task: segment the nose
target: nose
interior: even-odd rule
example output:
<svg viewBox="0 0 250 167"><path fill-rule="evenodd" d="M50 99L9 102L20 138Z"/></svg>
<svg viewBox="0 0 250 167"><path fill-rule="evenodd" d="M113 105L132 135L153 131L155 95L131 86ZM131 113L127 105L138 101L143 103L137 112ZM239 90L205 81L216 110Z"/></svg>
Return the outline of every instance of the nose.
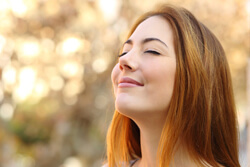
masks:
<svg viewBox="0 0 250 167"><path fill-rule="evenodd" d="M121 71L126 70L131 71L135 71L138 67L138 63L136 59L136 56L134 55L130 52L125 55L119 58L119 67Z"/></svg>

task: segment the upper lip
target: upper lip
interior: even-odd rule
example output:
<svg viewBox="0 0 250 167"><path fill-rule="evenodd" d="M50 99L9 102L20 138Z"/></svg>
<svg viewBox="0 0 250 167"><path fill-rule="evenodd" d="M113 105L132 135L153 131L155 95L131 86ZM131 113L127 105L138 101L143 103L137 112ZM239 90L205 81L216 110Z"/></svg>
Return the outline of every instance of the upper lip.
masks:
<svg viewBox="0 0 250 167"><path fill-rule="evenodd" d="M123 77L119 80L119 84L122 83L130 83L135 84L139 86L141 86L145 85L131 78L127 77Z"/></svg>

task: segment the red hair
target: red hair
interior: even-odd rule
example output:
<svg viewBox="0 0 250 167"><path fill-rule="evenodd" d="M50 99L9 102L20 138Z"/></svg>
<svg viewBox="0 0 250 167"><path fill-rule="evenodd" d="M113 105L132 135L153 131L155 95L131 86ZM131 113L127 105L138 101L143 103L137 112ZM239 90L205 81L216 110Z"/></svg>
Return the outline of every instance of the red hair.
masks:
<svg viewBox="0 0 250 167"><path fill-rule="evenodd" d="M163 5L162 7L148 13L139 18L131 30L128 37L131 35L139 24L151 16L158 16L162 17L169 22L173 30L174 38L174 44L177 62L174 89L164 127L162 133L158 150L158 163L160 167L168 167L173 159L178 140L184 143L190 155L196 163L202 166L210 165L216 167L220 165L227 167L240 167L238 156L238 142L237 119L235 103L233 94L231 76L225 53L220 43L211 31L194 17L190 12L185 9L167 5ZM138 126L129 118L115 111L107 136L107 154L109 167L121 166L123 163L127 163L132 159L141 158L140 137L140 132Z"/></svg>

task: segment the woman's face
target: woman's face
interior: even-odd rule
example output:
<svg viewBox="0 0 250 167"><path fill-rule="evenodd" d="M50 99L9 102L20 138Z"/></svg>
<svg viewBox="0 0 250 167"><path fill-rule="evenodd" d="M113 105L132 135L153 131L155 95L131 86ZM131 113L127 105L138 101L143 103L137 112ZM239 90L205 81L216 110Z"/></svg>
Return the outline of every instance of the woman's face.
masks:
<svg viewBox="0 0 250 167"><path fill-rule="evenodd" d="M123 45L122 53L119 58L118 62L113 69L112 74L112 81L114 89L116 110L124 115L132 118L137 115L144 116L142 115L148 116L148 114L162 116L166 114L172 96L174 84L176 67L176 56L174 50L172 29L169 23L163 18L159 16L152 16L141 23L129 38Z"/></svg>

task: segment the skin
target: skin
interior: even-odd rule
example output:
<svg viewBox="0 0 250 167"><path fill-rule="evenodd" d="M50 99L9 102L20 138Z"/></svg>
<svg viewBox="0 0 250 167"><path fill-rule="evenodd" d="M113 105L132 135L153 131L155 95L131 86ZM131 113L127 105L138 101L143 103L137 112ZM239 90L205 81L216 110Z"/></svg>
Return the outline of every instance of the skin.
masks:
<svg viewBox="0 0 250 167"><path fill-rule="evenodd" d="M116 110L122 114L132 119L139 127L141 134L141 138L142 158L135 163L134 166L145 167L153 167L157 166L156 158L158 145L168 108L173 92L176 67L176 57L174 49L173 36L173 32L171 26L166 20L159 16L154 16L147 19L140 24L129 38L129 42L125 42L123 46L122 55L113 70L111 76L114 89ZM190 162L185 149L180 147L176 154L178 162L172 162L172 166L197 166ZM119 84L119 81L125 77L130 77L143 85L127 84L128 83ZM152 40L146 42L144 41L149 38Z"/></svg>
<svg viewBox="0 0 250 167"><path fill-rule="evenodd" d="M176 64L176 58L174 50L172 30L170 26L165 20L158 16L154 16L141 23L130 37L131 43L125 43L122 52L127 53L120 57L118 62L112 72L112 77L114 92L116 98L115 102L116 108L119 112L133 119L137 120L141 119L142 113L144 116L143 121L148 120L148 116L153 117L158 120L161 118L165 117L167 108L169 104L173 92ZM142 86L119 88L118 83L122 77L129 77L143 84L145 86ZM154 40L144 43L141 42L148 38L154 38L163 41ZM159 53L159 55L149 52L151 51L155 51Z"/></svg>

